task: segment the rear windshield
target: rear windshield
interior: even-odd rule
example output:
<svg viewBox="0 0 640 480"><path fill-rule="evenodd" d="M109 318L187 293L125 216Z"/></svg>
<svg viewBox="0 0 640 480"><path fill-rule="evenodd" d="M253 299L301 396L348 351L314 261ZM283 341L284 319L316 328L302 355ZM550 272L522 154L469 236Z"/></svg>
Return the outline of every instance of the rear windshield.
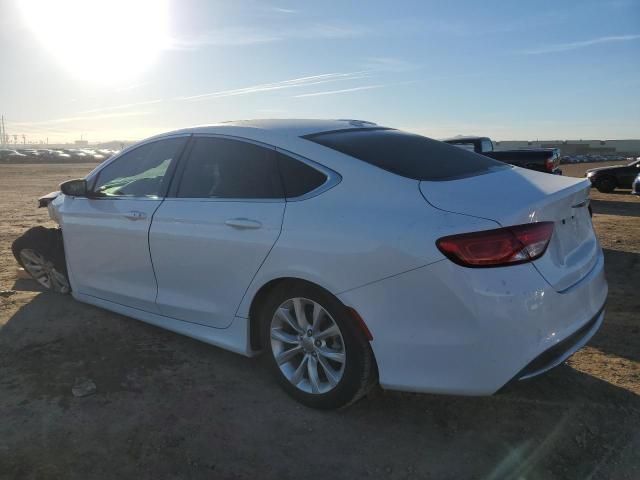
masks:
<svg viewBox="0 0 640 480"><path fill-rule="evenodd" d="M392 129L359 129L337 131L308 135L304 138L399 175L418 180L439 181L474 176L509 167L505 164L484 156L429 138Z"/></svg>

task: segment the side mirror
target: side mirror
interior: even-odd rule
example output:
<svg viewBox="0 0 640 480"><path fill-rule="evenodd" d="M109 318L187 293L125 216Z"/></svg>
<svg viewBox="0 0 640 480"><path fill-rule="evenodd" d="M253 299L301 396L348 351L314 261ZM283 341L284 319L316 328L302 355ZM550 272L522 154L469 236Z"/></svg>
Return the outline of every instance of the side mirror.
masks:
<svg viewBox="0 0 640 480"><path fill-rule="evenodd" d="M73 179L60 184L60 189L62 193L69 196L80 197L86 197L88 192L87 183L85 179Z"/></svg>

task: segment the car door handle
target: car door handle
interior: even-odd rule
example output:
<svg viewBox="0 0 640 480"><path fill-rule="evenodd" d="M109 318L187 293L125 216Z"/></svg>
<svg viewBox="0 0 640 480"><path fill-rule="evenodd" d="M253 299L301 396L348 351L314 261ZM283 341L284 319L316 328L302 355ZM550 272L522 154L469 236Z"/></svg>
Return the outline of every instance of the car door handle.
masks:
<svg viewBox="0 0 640 480"><path fill-rule="evenodd" d="M239 229L256 229L261 228L262 224L258 221L245 218L233 218L225 221L225 224L231 227Z"/></svg>
<svg viewBox="0 0 640 480"><path fill-rule="evenodd" d="M126 218L133 221L139 220L143 220L147 217L146 213L139 211L131 211L124 215L125 219Z"/></svg>

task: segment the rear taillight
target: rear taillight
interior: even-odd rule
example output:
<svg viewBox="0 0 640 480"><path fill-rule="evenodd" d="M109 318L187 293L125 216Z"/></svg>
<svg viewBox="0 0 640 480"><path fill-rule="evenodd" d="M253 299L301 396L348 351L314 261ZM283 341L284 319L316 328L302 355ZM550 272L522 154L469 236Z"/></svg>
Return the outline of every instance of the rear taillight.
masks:
<svg viewBox="0 0 640 480"><path fill-rule="evenodd" d="M546 171L551 173L554 171L555 167L555 155L552 155L551 157L545 160L545 167Z"/></svg>
<svg viewBox="0 0 640 480"><path fill-rule="evenodd" d="M437 240L436 245L442 253L455 263L467 267L494 267L519 264L529 262L542 256L546 250L552 235L554 226L553 222L540 222L503 228L448 236Z"/></svg>

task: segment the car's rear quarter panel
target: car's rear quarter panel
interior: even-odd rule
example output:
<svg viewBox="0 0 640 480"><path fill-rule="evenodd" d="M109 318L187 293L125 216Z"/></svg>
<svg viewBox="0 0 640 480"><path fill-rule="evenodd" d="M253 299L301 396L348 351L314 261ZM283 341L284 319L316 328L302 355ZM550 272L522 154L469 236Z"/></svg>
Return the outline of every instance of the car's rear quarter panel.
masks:
<svg viewBox="0 0 640 480"><path fill-rule="evenodd" d="M446 260L356 289L343 293L338 297L347 305L356 305L373 335L372 347L378 362L381 385L387 388L412 391L475 395L493 394L534 358L584 325L602 308L607 295L607 284L604 276L603 257L601 252L598 263L587 277L564 293L558 293L545 281L531 264L494 268L474 269L458 266Z"/></svg>
<svg viewBox="0 0 640 480"><path fill-rule="evenodd" d="M254 296L261 287L273 279L291 277L311 281L335 294L433 263L444 258L435 245L436 239L446 235L476 229L496 228L495 222L441 211L430 206L420 194L418 181L398 176L317 145L316 151L305 152L305 156L337 171L343 178L339 184L318 196L301 201L287 202L280 236L245 295L237 314L247 316Z"/></svg>

